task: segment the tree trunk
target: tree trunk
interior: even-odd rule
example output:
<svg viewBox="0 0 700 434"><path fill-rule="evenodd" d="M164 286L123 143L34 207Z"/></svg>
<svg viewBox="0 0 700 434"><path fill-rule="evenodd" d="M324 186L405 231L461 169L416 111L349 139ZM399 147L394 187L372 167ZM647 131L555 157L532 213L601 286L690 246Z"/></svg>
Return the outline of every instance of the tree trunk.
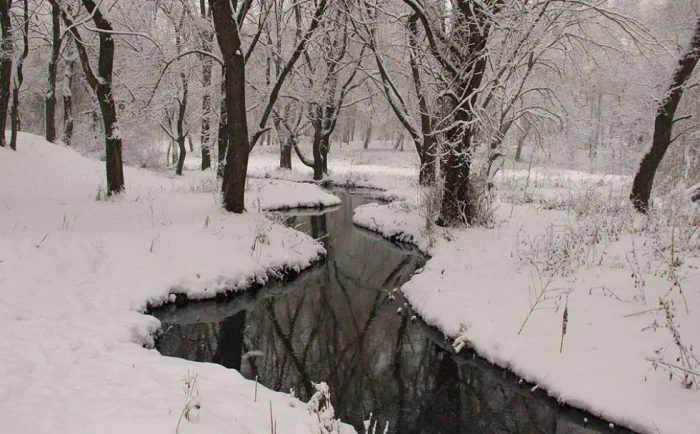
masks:
<svg viewBox="0 0 700 434"><path fill-rule="evenodd" d="M179 136L176 142L178 145L179 152L178 154L176 170L176 175L182 175L186 156L187 152L186 145L186 138L183 136Z"/></svg>
<svg viewBox="0 0 700 434"><path fill-rule="evenodd" d="M226 126L228 137L228 145L222 183L222 198L224 209L236 213L242 213L245 209L244 197L250 144L248 133L245 93L245 60L241 50L241 43L238 33L238 25L235 20L235 12L232 8L231 0L209 0L218 41L224 60L225 68L224 86L225 90Z"/></svg>
<svg viewBox="0 0 700 434"><path fill-rule="evenodd" d="M372 134L372 121L370 120L364 134L363 143L363 149L368 149Z"/></svg>
<svg viewBox="0 0 700 434"><path fill-rule="evenodd" d="M16 150L17 146L17 135L18 131L21 131L21 122L19 110L19 103L20 91L23 81L23 64L29 53L29 39L28 35L29 29L29 21L28 0L23 0L23 52L17 60L16 65L15 81L13 89L13 96L11 112L11 138L10 145L11 149Z"/></svg>
<svg viewBox="0 0 700 434"><path fill-rule="evenodd" d="M322 136L320 152L321 154L321 167L324 175L328 175L328 157L330 150L330 133L329 133Z"/></svg>
<svg viewBox="0 0 700 434"><path fill-rule="evenodd" d="M122 157L122 138L118 127L116 107L112 97L111 76L110 79L104 81L102 85L98 86L97 92L103 119L105 133L106 149L106 161L107 195L117 194L123 191L125 188Z"/></svg>
<svg viewBox="0 0 700 434"><path fill-rule="evenodd" d="M179 146L177 140L175 140L171 138L170 143L169 149L173 150L170 154L172 158L169 162L168 164L171 165L177 165L177 161L179 160Z"/></svg>
<svg viewBox="0 0 700 434"><path fill-rule="evenodd" d="M656 115L654 131L651 148L643 157L634 179L630 199L635 207L639 212L646 213L649 209L649 202L655 174L672 140L672 130L675 113L683 93L683 87L692 74L700 54L700 17L696 23L695 33L686 52L679 61L678 67L675 71L667 94L658 107Z"/></svg>
<svg viewBox="0 0 700 434"><path fill-rule="evenodd" d="M106 161L107 195L120 194L125 188L122 155L122 137L118 125L116 105L113 98L112 77L115 45L111 34L101 32L99 35L100 43L98 63L98 70L101 79L96 87L96 91L103 119L106 147ZM104 18L93 0L83 0L83 4L90 13L94 13L93 19L99 29L112 32L112 25Z"/></svg>
<svg viewBox="0 0 700 434"><path fill-rule="evenodd" d="M402 126L400 124L397 128L400 130L396 130L396 134L394 140L394 145L393 149L396 150L400 150L398 151L403 152L404 139L405 133Z"/></svg>
<svg viewBox="0 0 700 434"><path fill-rule="evenodd" d="M200 138L201 142L201 153L202 159L201 166L201 170L205 170L211 168L211 125L212 107L210 90L212 77L212 64L210 63L203 66L203 74L202 85L204 88L204 94L202 98L202 108L203 114L201 128L201 134Z"/></svg>
<svg viewBox="0 0 700 434"><path fill-rule="evenodd" d="M516 153L514 158L517 163L521 161L523 145L533 125L525 118L523 118L525 123L524 129L517 142Z"/></svg>
<svg viewBox="0 0 700 434"><path fill-rule="evenodd" d="M409 62L411 69L415 93L418 100L422 142L417 147L421 165L419 171L419 185L430 185L434 184L436 175L436 139L432 132L433 126L433 120L425 96L425 91L419 65L418 33L417 28L418 16L414 13L409 20L408 26L409 34Z"/></svg>
<svg viewBox="0 0 700 434"><path fill-rule="evenodd" d="M201 170L205 170L211 168L211 123L213 107L212 106L211 95L212 71L213 63L212 59L207 56L203 56L202 77L202 85L204 92L202 98L202 110L201 139ZM213 39L213 33L207 30L203 33L202 48L207 52L211 51ZM206 9L206 0L200 0L200 15L202 19L210 20L211 16Z"/></svg>
<svg viewBox="0 0 700 434"><path fill-rule="evenodd" d="M313 179L317 181L323 179L324 170L322 158L322 131L321 120L314 120L314 134L312 147L313 161Z"/></svg>
<svg viewBox="0 0 700 434"><path fill-rule="evenodd" d="M181 70L180 75L180 82L182 86L182 96L177 99L178 103L178 111L176 123L176 140L179 150L178 159L176 169L176 175L182 175L187 152L186 141L189 138L190 151L193 152L193 147L191 137L185 132L185 120L187 109L189 90L189 76ZM183 9L179 22L173 19L173 24L175 28L175 42L177 53L182 53L182 38L181 34L187 10Z"/></svg>
<svg viewBox="0 0 700 434"><path fill-rule="evenodd" d="M55 142L56 138L56 122L55 118L56 100L56 88L57 66L62 42L60 24L60 6L56 4L51 4L52 33L52 39L51 52L48 67L48 87L45 99L45 139L50 142Z"/></svg>
<svg viewBox="0 0 700 434"><path fill-rule="evenodd" d="M5 132L7 116L11 93L12 59L14 48L12 33L10 11L11 0L0 0L0 26L2 41L0 44L0 146L5 147L6 143Z"/></svg>
<svg viewBox="0 0 700 434"><path fill-rule="evenodd" d="M280 168L291 170L292 168L292 148L293 146L291 142L292 138L288 138L284 140L280 140Z"/></svg>
<svg viewBox="0 0 700 434"><path fill-rule="evenodd" d="M435 182L436 168L436 156L435 147L436 141L435 136L423 134L423 142L420 147L419 157L420 161L419 176L419 185L431 185Z"/></svg>
<svg viewBox="0 0 700 434"><path fill-rule="evenodd" d="M74 121L72 109L72 86L74 74L74 67L76 58L72 48L72 44L69 40L66 50L65 57L65 73L62 93L63 97L64 119L62 138L63 143L68 146L71 145L74 126Z"/></svg>
<svg viewBox="0 0 700 434"><path fill-rule="evenodd" d="M446 158L444 169L445 176L441 211L438 221L439 226L451 226L471 222L472 216L468 194L471 160L471 141L472 131L467 128L459 133L463 134L461 140L454 132L449 139L457 141L450 145L450 149ZM457 113L457 122L466 122L466 117L463 111Z"/></svg>
<svg viewBox="0 0 700 434"><path fill-rule="evenodd" d="M277 134L280 150L280 168L291 170L292 168L292 152L293 142L292 133L283 131L282 119L276 116L273 119L273 124Z"/></svg>
<svg viewBox="0 0 700 434"><path fill-rule="evenodd" d="M218 130L217 147L218 152L217 165L217 177L223 178L226 161L226 155L228 148L228 138L227 119L225 86L223 74L222 73L221 92L221 99Z"/></svg>

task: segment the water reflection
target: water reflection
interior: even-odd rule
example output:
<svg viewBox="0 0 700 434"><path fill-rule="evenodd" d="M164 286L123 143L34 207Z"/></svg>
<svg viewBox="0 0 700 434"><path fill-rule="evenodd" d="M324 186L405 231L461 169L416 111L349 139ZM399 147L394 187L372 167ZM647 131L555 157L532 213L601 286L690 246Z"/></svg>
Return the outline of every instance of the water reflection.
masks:
<svg viewBox="0 0 700 434"><path fill-rule="evenodd" d="M286 284L272 284L254 294L246 293L226 302L201 302L178 308L171 306L153 313L163 322L164 333L156 346L163 354L199 361L214 362L238 370L248 378L255 378L272 389L288 391L292 388L301 399L308 399L312 393L311 382L325 381L330 385L337 416L359 429L372 412L378 423L377 432L383 432L388 421L390 433L579 433L609 431L603 423L597 422L595 430L581 426L583 415L576 411L564 409L541 394L534 394L511 375L480 360L451 354L439 333L412 319L410 311L393 289L408 280L413 272L424 264L424 257L410 247L391 244L377 236L351 225L352 208L369 200L361 196L339 192L344 204L332 211L316 215L287 215L286 223L322 240L328 252L328 259Z"/></svg>

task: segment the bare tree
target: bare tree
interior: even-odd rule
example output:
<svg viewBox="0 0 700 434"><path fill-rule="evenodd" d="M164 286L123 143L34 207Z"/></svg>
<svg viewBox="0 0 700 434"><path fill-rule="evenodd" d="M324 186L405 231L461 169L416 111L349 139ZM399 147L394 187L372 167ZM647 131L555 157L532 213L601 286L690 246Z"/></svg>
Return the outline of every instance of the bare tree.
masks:
<svg viewBox="0 0 700 434"><path fill-rule="evenodd" d="M72 15L69 7L65 6L61 11L64 23L72 34L86 80L97 97L103 119L105 139L106 159L107 195L119 194L125 189L122 156L122 139L117 120L117 110L114 98L112 81L114 62L115 45L113 35L114 31L110 21L102 12L94 0L82 0L83 5L92 18L99 37L99 43L98 66L96 71L91 63L85 42L81 36L76 22ZM52 5L61 6L60 0L50 0Z"/></svg>
<svg viewBox="0 0 700 434"><path fill-rule="evenodd" d="M656 114L652 144L649 150L643 157L633 182L630 198L634 206L639 212L646 213L649 209L649 202L655 174L669 146L678 137L672 137L673 126L676 121L675 114L684 91L684 87L692 74L700 56L700 17L696 22L695 32L685 52L678 61L678 65L673 74L670 86L667 93L659 104Z"/></svg>
<svg viewBox="0 0 700 434"><path fill-rule="evenodd" d="M311 36L315 31L328 5L327 0L320 0L314 9L310 24L277 77L269 94L255 132L248 136L247 114L245 96L245 86L246 80L245 61L251 54L259 38L263 23L258 25L259 30L244 55L239 28L252 6L252 0L240 2L236 0L209 0L218 44L222 54L224 67L224 77L225 131L227 136L226 157L223 173L222 188L223 205L226 210L237 213L245 211L244 195L246 175L250 150L267 130L267 123L284 82L291 72L296 62L304 50ZM267 12L265 8L260 8L259 14Z"/></svg>
<svg viewBox="0 0 700 434"><path fill-rule="evenodd" d="M189 93L189 75L182 68L178 74L179 78L178 89L178 95L172 99L176 102L176 110L174 116L174 122L168 122L168 127L163 123L161 123L161 128L178 146L176 170L176 175L182 175L187 152L186 141L189 131L185 126ZM168 18L172 25L175 31L175 45L176 55L179 57L184 51L183 45L185 20L187 18L188 10L187 5L183 4L178 17L173 7L167 9L165 5L161 5L161 9ZM167 119L171 119L171 115L166 115ZM171 128L173 123L175 128Z"/></svg>
<svg viewBox="0 0 700 434"><path fill-rule="evenodd" d="M419 47L418 20L418 14L412 13L404 25L408 41L410 75L418 107L418 113L414 115L409 102L400 88L395 75L391 73L376 33L380 8L366 1L363 10L364 14L357 24L364 29L363 35L374 56L379 76L379 83L385 97L402 127L412 138L420 160L419 181L421 185L431 184L435 181L436 159L437 154L436 147L437 139L433 131L433 110L429 105L429 90L422 75L421 65L425 60ZM364 149L367 149L368 141L366 136ZM371 128L366 132L368 137L371 133Z"/></svg>
<svg viewBox="0 0 700 434"><path fill-rule="evenodd" d="M355 80L364 54L364 45L356 57L351 56L350 34L352 30L349 21L350 11L340 4L327 14L325 22L320 30L316 43L311 45L304 53L304 67L306 87L303 92L306 97L307 115L313 129L312 148L313 159L310 161L302 156L298 148L295 148L302 162L314 170L313 180L321 180L328 171L328 156L330 149L330 139L336 127L338 117L345 104L346 97L355 89L363 84L363 80Z"/></svg>

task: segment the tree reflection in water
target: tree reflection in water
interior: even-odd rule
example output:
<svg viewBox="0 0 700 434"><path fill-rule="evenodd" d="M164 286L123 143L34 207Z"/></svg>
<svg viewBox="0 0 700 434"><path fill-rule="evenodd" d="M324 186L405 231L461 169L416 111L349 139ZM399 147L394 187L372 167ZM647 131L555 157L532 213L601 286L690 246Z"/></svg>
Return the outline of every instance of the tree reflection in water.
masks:
<svg viewBox="0 0 700 434"><path fill-rule="evenodd" d="M226 302L200 302L177 308L172 306L153 312L163 323L164 333L156 345L163 354L199 361L214 362L238 370L248 378L258 377L261 383L275 390L294 390L301 399L308 399L312 393L311 381L329 383L337 416L359 429L372 412L381 432L388 421L390 433L562 433L607 432L607 427L599 421L583 428L583 415L575 410L564 409L548 398L530 392L530 386L518 385L515 377L478 359L451 354L436 331L412 320L399 295L392 292L424 264L424 257L412 248L393 244L352 225L352 208L369 201L364 197L340 191L344 204L334 211L315 215L287 215L286 223L322 241L329 254L324 262L304 272L292 282L271 284L254 294L246 293Z"/></svg>

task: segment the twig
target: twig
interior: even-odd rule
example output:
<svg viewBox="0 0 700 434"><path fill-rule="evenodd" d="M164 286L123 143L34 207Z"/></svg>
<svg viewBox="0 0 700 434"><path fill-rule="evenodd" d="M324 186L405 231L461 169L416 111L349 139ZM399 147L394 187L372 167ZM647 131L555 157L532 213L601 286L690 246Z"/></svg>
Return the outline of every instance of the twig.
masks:
<svg viewBox="0 0 700 434"><path fill-rule="evenodd" d="M661 310L663 309L660 306L659 308L655 308L649 309L642 311L629 314L622 316L625 317L630 317L640 315L647 313L654 312Z"/></svg>
<svg viewBox="0 0 700 434"><path fill-rule="evenodd" d="M36 246L37 250L40 246L49 235L51 233L47 233Z"/></svg>

